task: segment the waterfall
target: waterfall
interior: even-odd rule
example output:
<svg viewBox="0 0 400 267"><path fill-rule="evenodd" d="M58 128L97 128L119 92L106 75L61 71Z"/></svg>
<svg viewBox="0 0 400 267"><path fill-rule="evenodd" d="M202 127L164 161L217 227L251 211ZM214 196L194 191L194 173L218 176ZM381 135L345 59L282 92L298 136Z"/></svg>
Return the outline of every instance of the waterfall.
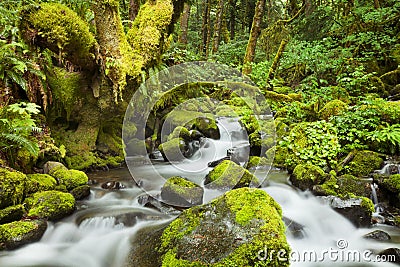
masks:
<svg viewBox="0 0 400 267"><path fill-rule="evenodd" d="M379 213L383 211L379 204L378 198L376 190L378 187L378 185L374 183L371 183L370 186L371 188L372 200L375 206L375 209L376 213Z"/></svg>

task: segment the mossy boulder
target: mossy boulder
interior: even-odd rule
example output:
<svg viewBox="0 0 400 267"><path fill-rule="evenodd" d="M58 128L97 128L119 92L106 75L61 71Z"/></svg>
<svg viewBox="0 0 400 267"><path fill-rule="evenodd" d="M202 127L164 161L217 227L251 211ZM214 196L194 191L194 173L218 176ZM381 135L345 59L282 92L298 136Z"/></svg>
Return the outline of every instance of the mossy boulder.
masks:
<svg viewBox="0 0 400 267"><path fill-rule="evenodd" d="M76 200L81 200L89 196L90 194L90 186L88 185L81 185L83 186L79 186L71 190L70 193Z"/></svg>
<svg viewBox="0 0 400 267"><path fill-rule="evenodd" d="M10 223L11 222L20 220L23 216L25 212L23 205L19 204L20 205L11 206L4 209L0 210L0 224Z"/></svg>
<svg viewBox="0 0 400 267"><path fill-rule="evenodd" d="M254 175L244 168L230 160L225 160L218 164L215 168L209 172L205 178L205 186L208 188L224 190L228 190L233 188L237 188L246 187L253 185L259 185L259 180Z"/></svg>
<svg viewBox="0 0 400 267"><path fill-rule="evenodd" d="M0 168L0 209L10 206L22 203L24 197L24 193L26 181L26 175L20 172L16 171L12 171L5 168Z"/></svg>
<svg viewBox="0 0 400 267"><path fill-rule="evenodd" d="M381 188L385 191L385 197L387 197L392 205L396 206L396 207L400 208L400 174L393 174L395 175L391 175L388 177L383 179L383 180L380 184Z"/></svg>
<svg viewBox="0 0 400 267"><path fill-rule="evenodd" d="M219 139L220 138L220 134L219 129L215 120L211 118L207 117L198 117L197 119L196 117L194 124L193 123L193 128L199 130L205 136L209 138L215 139Z"/></svg>
<svg viewBox="0 0 400 267"><path fill-rule="evenodd" d="M269 167L272 163L273 162L264 157L252 156L250 156L246 166L247 169L261 168L265 168Z"/></svg>
<svg viewBox="0 0 400 267"><path fill-rule="evenodd" d="M360 151L356 152L354 157L351 161L345 168L345 172L349 174L353 175L357 177L361 177L366 176L376 170L381 168L384 162L384 161L381 157L380 158L378 153L371 151L363 150L365 151Z"/></svg>
<svg viewBox="0 0 400 267"><path fill-rule="evenodd" d="M275 145L275 139L273 136L269 135L266 134L261 131L255 131L249 135L249 141L251 149L251 154L254 155L261 155L261 151L265 151L271 148Z"/></svg>
<svg viewBox="0 0 400 267"><path fill-rule="evenodd" d="M53 169L57 167L57 168L61 168L67 170L67 167L63 166L65 165L59 162L53 161L48 161L44 164L43 168L44 174L50 174L50 173Z"/></svg>
<svg viewBox="0 0 400 267"><path fill-rule="evenodd" d="M41 191L45 191L54 190L57 185L57 182L55 178L47 174L28 174L27 176L27 180L25 190L25 194L28 195Z"/></svg>
<svg viewBox="0 0 400 267"><path fill-rule="evenodd" d="M338 177L332 176L323 183L323 184L315 186L313 189L314 193L318 195L330 195L342 197L352 197L357 196L370 197L371 191L369 182L363 180L359 178L352 175L347 174Z"/></svg>
<svg viewBox="0 0 400 267"><path fill-rule="evenodd" d="M288 255L290 247L286 240L284 224L282 218L282 212L280 206L264 191L259 189L241 188L229 192L207 204L190 208L186 210L163 231L158 251L162 253L161 265L166 267L185 266L216 266L220 267L229 266L289 266L289 261L281 261L276 257L272 257L271 261L260 258L259 252L268 248L268 252L273 251L282 251Z"/></svg>
<svg viewBox="0 0 400 267"><path fill-rule="evenodd" d="M183 139L179 138L175 138L171 140L160 144L158 148L162 154L163 157L165 161L179 161L184 159L187 149L187 145L185 141Z"/></svg>
<svg viewBox="0 0 400 267"><path fill-rule="evenodd" d="M329 102L319 111L320 118L325 120L328 121L330 117L334 116L339 115L345 111L347 110L348 106L346 103L340 100L333 100Z"/></svg>
<svg viewBox="0 0 400 267"><path fill-rule="evenodd" d="M170 205L188 207L202 204L203 198L204 189L198 185L182 177L176 176L166 179L166 181L161 190L161 196L163 200Z"/></svg>
<svg viewBox="0 0 400 267"><path fill-rule="evenodd" d="M290 175L290 180L294 186L295 186L302 190L312 189L313 186L321 183L325 180L327 176L325 172L319 167L309 163L305 164L300 164L295 167L291 176Z"/></svg>
<svg viewBox="0 0 400 267"><path fill-rule="evenodd" d="M147 154L147 149L145 140L140 140L136 138L131 138L125 145L125 151L128 156L145 155Z"/></svg>
<svg viewBox="0 0 400 267"><path fill-rule="evenodd" d="M88 183L88 179L87 175L83 172L78 170L67 170L61 167L58 167L51 170L50 175L57 179L58 183L61 185L65 185L67 189L67 190L71 190L79 186L84 185Z"/></svg>
<svg viewBox="0 0 400 267"><path fill-rule="evenodd" d="M171 140L176 138L180 138L186 141L187 142L191 140L191 135L188 129L184 127L180 126L179 126L174 129L174 130L168 137L168 141L172 141Z"/></svg>
<svg viewBox="0 0 400 267"><path fill-rule="evenodd" d="M44 191L33 194L30 198L25 199L25 204L28 209L28 216L40 218L45 218L51 220L57 220L65 217L71 214L75 209L75 199L71 194L57 191Z"/></svg>
<svg viewBox="0 0 400 267"><path fill-rule="evenodd" d="M5 249L14 249L29 243L35 242L40 240L47 228L47 223L43 220L32 220L30 221L17 221L5 224L0 225L0 250Z"/></svg>

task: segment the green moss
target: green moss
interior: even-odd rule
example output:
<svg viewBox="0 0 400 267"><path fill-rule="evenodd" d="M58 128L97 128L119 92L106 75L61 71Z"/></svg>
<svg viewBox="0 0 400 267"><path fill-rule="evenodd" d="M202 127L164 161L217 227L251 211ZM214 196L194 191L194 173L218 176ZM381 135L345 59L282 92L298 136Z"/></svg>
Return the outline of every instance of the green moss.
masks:
<svg viewBox="0 0 400 267"><path fill-rule="evenodd" d="M227 189L245 187L259 183L258 177L256 177L247 170L235 163L229 160L225 160L219 164L212 170L208 173L205 180L205 184L212 188Z"/></svg>
<svg viewBox="0 0 400 267"><path fill-rule="evenodd" d="M334 116L339 115L345 111L347 110L348 106L347 104L340 100L333 100L329 102L328 102L319 112L321 119L328 121L331 116Z"/></svg>
<svg viewBox="0 0 400 267"><path fill-rule="evenodd" d="M376 170L381 168L383 163L383 159L379 157L379 154L375 152L371 151L365 151L358 151L355 155L353 159L345 168L345 172L349 174L351 174L357 177L361 177L366 176Z"/></svg>
<svg viewBox="0 0 400 267"><path fill-rule="evenodd" d="M28 212L28 216L36 217L41 218L46 218L50 220L57 220L69 215L74 211L75 207L75 201L74 197L70 194L57 191L42 191L34 194L30 197L25 200L25 205L29 208Z"/></svg>
<svg viewBox="0 0 400 267"><path fill-rule="evenodd" d="M325 173L321 168L312 164L308 163L306 164L300 164L298 165L294 168L293 173L290 178L291 182L297 187L303 190L310 189L315 185L317 185L321 183L325 180L327 175Z"/></svg>
<svg viewBox="0 0 400 267"><path fill-rule="evenodd" d="M338 192L339 193L344 195L345 194L349 194L349 193L353 194L357 196L368 196L370 192L366 192L365 187L366 187L366 183L354 176L350 175L343 175L337 178L337 183L339 187Z"/></svg>
<svg viewBox="0 0 400 267"><path fill-rule="evenodd" d="M37 225L35 221L16 221L14 222L9 223L1 225L0 226L0 243L4 242L8 240L17 239L26 234L36 229L37 229Z"/></svg>
<svg viewBox="0 0 400 267"><path fill-rule="evenodd" d="M171 140L164 143L160 144L158 148L162 154L165 160L174 161L183 159L183 154L182 154L185 150L186 145L183 139L179 138L176 138Z"/></svg>
<svg viewBox="0 0 400 267"><path fill-rule="evenodd" d="M39 191L43 191L54 190L55 186L57 185L57 181L51 176L47 174L30 174L28 175L27 176L27 180L26 184L25 193L27 195L35 193Z"/></svg>
<svg viewBox="0 0 400 267"><path fill-rule="evenodd" d="M209 117L201 116L196 118L194 124L193 123L193 128L198 130L199 131L207 137L215 139L219 139L220 137L220 133L215 119Z"/></svg>
<svg viewBox="0 0 400 267"><path fill-rule="evenodd" d="M92 66L95 57L94 55L96 44L95 38L89 30L87 23L82 20L76 13L66 6L58 3L43 3L38 7L29 7L21 12L22 17L21 21L20 29L25 39L30 43L39 43L42 47L46 47L77 65L82 66Z"/></svg>
<svg viewBox="0 0 400 267"><path fill-rule="evenodd" d="M194 183L184 178L177 176L175 176L168 179L167 180L165 184L165 185L172 186L177 186L181 188L194 188L198 186Z"/></svg>
<svg viewBox="0 0 400 267"><path fill-rule="evenodd" d="M65 185L68 191L79 186L87 184L88 180L88 179L87 175L83 172L78 170L65 170L65 169L61 167L57 167L53 169L52 169L50 173L50 175L57 179L60 185Z"/></svg>
<svg viewBox="0 0 400 267"><path fill-rule="evenodd" d="M314 190L323 195L330 195L337 196L337 192L339 187L337 184L337 180L336 177L332 176L330 178L321 185L317 185L315 189Z"/></svg>
<svg viewBox="0 0 400 267"><path fill-rule="evenodd" d="M365 209L370 215L375 212L375 208L373 203L372 200L366 197L361 197L362 201L361 202L361 207Z"/></svg>
<svg viewBox="0 0 400 267"><path fill-rule="evenodd" d="M383 180L383 185L387 188L392 192L400 192L400 174L393 174L395 175L391 175L387 178Z"/></svg>
<svg viewBox="0 0 400 267"><path fill-rule="evenodd" d="M4 209L0 210L0 224L3 224L8 223L14 221L20 220L23 216L25 212L23 205L19 204L20 205L11 206Z"/></svg>
<svg viewBox="0 0 400 267"><path fill-rule="evenodd" d="M259 131L255 131L249 135L249 142L251 147L257 147L261 148L262 147L266 149L269 149L275 145L275 138L272 136L270 136L266 138L262 138L260 133Z"/></svg>
<svg viewBox="0 0 400 267"><path fill-rule="evenodd" d="M263 157L254 156L250 156L246 167L247 169L254 168L258 166L269 166L271 163L267 158Z"/></svg>
<svg viewBox="0 0 400 267"><path fill-rule="evenodd" d="M14 171L10 171L4 168L0 168L0 208L4 208L8 206L15 205L22 203L24 195L25 186L26 182L26 175L20 172Z"/></svg>
<svg viewBox="0 0 400 267"><path fill-rule="evenodd" d="M168 137L168 141L169 141L176 138L181 138L186 141L188 141L192 138L191 137L189 130L187 128L180 126L179 126L174 129L174 130Z"/></svg>

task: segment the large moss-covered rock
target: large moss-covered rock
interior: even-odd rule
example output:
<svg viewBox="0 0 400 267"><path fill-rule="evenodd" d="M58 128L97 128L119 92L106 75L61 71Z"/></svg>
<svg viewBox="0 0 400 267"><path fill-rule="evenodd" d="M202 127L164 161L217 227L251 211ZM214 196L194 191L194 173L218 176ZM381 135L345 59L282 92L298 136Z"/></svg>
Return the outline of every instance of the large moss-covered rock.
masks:
<svg viewBox="0 0 400 267"><path fill-rule="evenodd" d="M345 169L345 172L351 174L355 176L360 177L366 176L376 170L381 168L383 164L383 159L379 157L378 153L372 151L368 151L367 150L363 151L359 151L357 152L352 160Z"/></svg>
<svg viewBox="0 0 400 267"><path fill-rule="evenodd" d="M162 254L162 266L168 267L183 266L273 266L289 266L289 261L279 261L278 257L271 257L271 261L260 258L260 252L267 248L268 252L275 251L282 251L288 255L290 248L286 240L281 208L267 193L259 189L241 188L229 192L207 204L191 208L185 211L167 227L162 234L159 250Z"/></svg>
<svg viewBox="0 0 400 267"><path fill-rule="evenodd" d="M214 139L218 139L220 138L220 134L219 129L215 120L211 118L207 117L197 117L193 126L193 127L198 130L207 137L210 138Z"/></svg>
<svg viewBox="0 0 400 267"><path fill-rule="evenodd" d="M330 175L329 178L323 184L315 186L313 188L314 193L318 195L326 195L324 196L330 195L344 197L361 196L366 197L370 197L371 193L370 184L366 181L356 177L352 175L347 174L337 177L334 175Z"/></svg>
<svg viewBox="0 0 400 267"><path fill-rule="evenodd" d="M323 170L319 167L308 163L306 164L301 164L297 165L293 171L292 175L290 176L290 180L294 186L298 187L302 190L312 189L313 186L321 183L325 180L327 176Z"/></svg>
<svg viewBox="0 0 400 267"><path fill-rule="evenodd" d="M206 187L216 189L224 190L228 190L234 188L247 187L251 185L258 185L260 180L247 170L232 161L228 160L225 160L218 164L215 168L209 172L205 178L205 182Z"/></svg>
<svg viewBox="0 0 400 267"><path fill-rule="evenodd" d="M11 206L4 209L0 210L0 224L10 223L11 222L19 220L22 218L25 212L23 205L19 204L20 205Z"/></svg>
<svg viewBox="0 0 400 267"><path fill-rule="evenodd" d="M75 209L75 199L71 194L57 191L42 191L34 194L30 197L25 200L25 204L28 209L28 216L41 218L45 218L51 220L57 220L67 216L71 214Z"/></svg>
<svg viewBox="0 0 400 267"><path fill-rule="evenodd" d="M50 175L57 179L60 185L65 185L67 189L67 190L71 190L79 186L87 184L88 180L88 179L87 175L83 172L78 170L67 170L61 167L58 167L53 169L50 173Z"/></svg>
<svg viewBox="0 0 400 267"><path fill-rule="evenodd" d="M247 169L261 168L265 168L269 167L272 163L272 160L270 160L264 157L252 156L250 156L246 166Z"/></svg>
<svg viewBox="0 0 400 267"><path fill-rule="evenodd" d="M399 208L400 208L400 174L393 174L395 175L391 175L388 177L383 179L383 180L380 184L380 185L385 192L386 197L388 198L391 203L392 204Z"/></svg>
<svg viewBox="0 0 400 267"><path fill-rule="evenodd" d="M26 175L20 172L8 170L4 168L0 168L0 209L10 206L22 203L24 195L25 186L26 180Z"/></svg>
<svg viewBox="0 0 400 267"><path fill-rule="evenodd" d="M187 146L184 140L180 138L176 138L171 140L164 143L160 144L158 148L162 154L163 157L165 161L177 161L182 160L185 158L185 154L187 149Z"/></svg>
<svg viewBox="0 0 400 267"><path fill-rule="evenodd" d="M339 115L343 112L347 110L348 106L347 104L340 100L333 100L329 102L320 110L320 117L325 120L328 121L331 116Z"/></svg>
<svg viewBox="0 0 400 267"><path fill-rule="evenodd" d="M27 177L26 187L25 190L25 194L28 195L41 191L43 191L54 190L57 185L57 182L54 177L51 176L47 174L28 174Z"/></svg>
<svg viewBox="0 0 400 267"><path fill-rule="evenodd" d="M88 185L81 185L83 186L79 186L71 190L70 192L76 200L81 200L89 196L90 194L90 186Z"/></svg>
<svg viewBox="0 0 400 267"><path fill-rule="evenodd" d="M163 186L161 190L161 196L164 201L171 205L178 206L182 206L187 207L202 204L204 189L198 185L182 177L175 176L168 179Z"/></svg>
<svg viewBox="0 0 400 267"><path fill-rule="evenodd" d="M191 135L188 129L184 127L180 126L179 126L174 129L174 130L168 137L168 141L172 141L170 140L177 138L181 138L186 141L190 141L191 139Z"/></svg>
<svg viewBox="0 0 400 267"><path fill-rule="evenodd" d="M43 220L34 220L30 221L17 221L5 224L0 225L0 250L5 249L14 249L29 243L35 242L40 240L44 233L47 228L47 223Z"/></svg>

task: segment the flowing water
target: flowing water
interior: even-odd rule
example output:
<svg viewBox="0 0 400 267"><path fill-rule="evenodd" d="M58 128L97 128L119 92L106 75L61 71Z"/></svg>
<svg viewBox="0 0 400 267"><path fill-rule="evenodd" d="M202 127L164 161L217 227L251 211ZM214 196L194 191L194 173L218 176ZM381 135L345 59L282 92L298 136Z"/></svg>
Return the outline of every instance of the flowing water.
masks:
<svg viewBox="0 0 400 267"><path fill-rule="evenodd" d="M139 205L139 198L146 193L137 186L126 167L105 172L90 173L90 178L100 183L92 187L89 199L78 202L78 211L71 216L56 223L50 223L44 236L40 241L23 247L14 251L0 252L0 266L9 267L38 266L117 267L126 266L126 259L133 239L138 230L166 223L175 217ZM371 250L377 252L390 247L400 247L400 232L398 228L382 225L377 225L369 229L357 229L346 219L321 202L309 192L300 192L289 185L287 172L271 170L262 189L272 196L281 206L285 217L303 226L301 231L302 237L291 234L288 230L287 237L293 251L291 266L396 266L389 263L366 262L374 258L367 252ZM157 195L164 181L162 177L181 175L201 184L203 177L212 169L207 167L208 162L225 156L227 149L242 143L247 137L237 123L220 122L220 127L226 129L222 133L221 140L203 140L202 145L192 158L180 163L171 164L156 160L150 165L134 166L135 179L148 191ZM361 236L376 229L381 229L389 233L392 238L389 243L366 240ZM120 181L127 187L117 191L104 190L99 185L106 181ZM208 201L220 193L206 189L204 201ZM256 175L263 178L265 170L260 170ZM270 253L267 247L260 255Z"/></svg>

